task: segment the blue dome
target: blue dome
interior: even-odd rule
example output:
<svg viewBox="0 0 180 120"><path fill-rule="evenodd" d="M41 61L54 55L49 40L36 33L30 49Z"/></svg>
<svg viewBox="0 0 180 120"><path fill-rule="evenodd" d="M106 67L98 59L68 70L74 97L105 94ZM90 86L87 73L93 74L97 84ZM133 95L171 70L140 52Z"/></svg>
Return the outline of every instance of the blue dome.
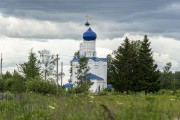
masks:
<svg viewBox="0 0 180 120"><path fill-rule="evenodd" d="M95 35L97 34L90 29L92 28L89 28L83 35L83 39L86 41L96 40L97 35Z"/></svg>

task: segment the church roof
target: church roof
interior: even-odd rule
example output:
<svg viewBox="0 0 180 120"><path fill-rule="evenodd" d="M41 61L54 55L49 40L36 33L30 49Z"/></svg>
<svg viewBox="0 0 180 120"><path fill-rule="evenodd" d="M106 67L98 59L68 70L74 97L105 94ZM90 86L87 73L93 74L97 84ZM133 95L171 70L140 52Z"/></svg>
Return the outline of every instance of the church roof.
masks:
<svg viewBox="0 0 180 120"><path fill-rule="evenodd" d="M90 73L87 75L87 77L88 79L93 80L104 80L104 79L94 74Z"/></svg>
<svg viewBox="0 0 180 120"><path fill-rule="evenodd" d="M91 28L89 28L85 33L84 31L83 38L85 41L89 41L96 40L97 35L96 34L94 31L93 32Z"/></svg>
<svg viewBox="0 0 180 120"><path fill-rule="evenodd" d="M107 62L107 58L102 58L94 57L92 57L88 59L91 59L97 62L98 61L100 61Z"/></svg>
<svg viewBox="0 0 180 120"><path fill-rule="evenodd" d="M87 58L93 60L96 62L100 61L107 62L107 58L103 58L93 57L89 57L91 58ZM73 61L74 62L78 62L79 60L79 58L73 58L72 62Z"/></svg>
<svg viewBox="0 0 180 120"><path fill-rule="evenodd" d="M69 83L68 83L63 86L66 88L73 88L73 84Z"/></svg>

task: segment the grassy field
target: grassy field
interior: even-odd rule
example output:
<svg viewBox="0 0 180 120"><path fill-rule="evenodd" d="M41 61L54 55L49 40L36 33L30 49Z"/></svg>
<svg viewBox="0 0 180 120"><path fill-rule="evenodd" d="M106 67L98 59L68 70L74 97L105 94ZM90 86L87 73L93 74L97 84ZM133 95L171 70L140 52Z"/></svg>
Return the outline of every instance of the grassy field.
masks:
<svg viewBox="0 0 180 120"><path fill-rule="evenodd" d="M106 95L102 96L96 95L70 95L57 97L53 96L44 96L32 93L28 93L19 95L21 94L16 95L8 94L5 99L0 100L0 120L180 120L180 95L144 95L140 94L136 95Z"/></svg>

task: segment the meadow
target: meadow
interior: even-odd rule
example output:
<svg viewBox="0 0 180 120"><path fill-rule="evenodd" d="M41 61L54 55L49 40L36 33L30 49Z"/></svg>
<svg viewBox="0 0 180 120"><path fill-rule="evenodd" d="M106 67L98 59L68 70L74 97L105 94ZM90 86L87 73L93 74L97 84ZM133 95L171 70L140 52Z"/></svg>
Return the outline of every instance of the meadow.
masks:
<svg viewBox="0 0 180 120"><path fill-rule="evenodd" d="M130 95L116 94L98 95L94 94L82 95L84 94L72 95L70 94L58 96L48 95L42 95L33 93L29 93L17 94L6 93L5 98L1 97L0 104L0 120L180 120L180 94L151 94L147 95L141 94L134 94Z"/></svg>

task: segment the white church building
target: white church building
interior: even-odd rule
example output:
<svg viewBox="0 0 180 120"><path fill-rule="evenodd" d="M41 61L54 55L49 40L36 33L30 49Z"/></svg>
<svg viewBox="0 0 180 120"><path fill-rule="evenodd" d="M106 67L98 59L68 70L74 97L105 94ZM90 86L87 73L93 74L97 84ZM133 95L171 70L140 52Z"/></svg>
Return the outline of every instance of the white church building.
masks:
<svg viewBox="0 0 180 120"><path fill-rule="evenodd" d="M90 91L93 92L98 92L104 89L105 88L107 88L107 59L105 58L101 58L97 57L96 52L96 40L97 36L95 32L91 29L90 24L88 21L84 25L88 27L88 29L83 35L83 40L80 44L79 54L88 58L88 67L90 68L88 73L88 77L93 83L94 84L90 87ZM65 88L69 88L73 86L75 87L75 83L78 81L77 76L77 72L78 60L80 59L76 58L73 58L71 62L72 62L72 72L70 78L72 82L73 83L67 84L66 83Z"/></svg>

